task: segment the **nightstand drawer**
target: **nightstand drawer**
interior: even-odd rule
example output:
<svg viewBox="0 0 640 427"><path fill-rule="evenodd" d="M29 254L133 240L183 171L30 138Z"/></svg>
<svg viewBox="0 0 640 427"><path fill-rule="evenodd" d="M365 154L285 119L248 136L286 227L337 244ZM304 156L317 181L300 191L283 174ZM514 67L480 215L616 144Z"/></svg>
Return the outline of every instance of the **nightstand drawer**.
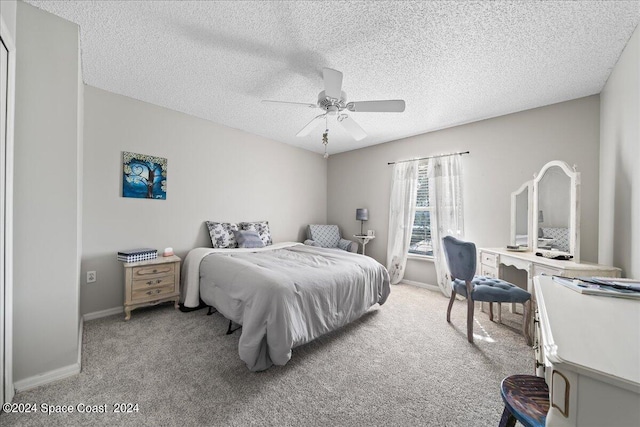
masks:
<svg viewBox="0 0 640 427"><path fill-rule="evenodd" d="M134 291L167 285L172 285L176 282L173 274L170 275L165 275L153 277L142 279L134 280L132 284L132 290Z"/></svg>
<svg viewBox="0 0 640 427"><path fill-rule="evenodd" d="M160 276L164 276L173 275L175 271L175 264L162 264L160 265L142 266L133 268L133 280L136 281L144 279L148 279Z"/></svg>
<svg viewBox="0 0 640 427"><path fill-rule="evenodd" d="M142 289L132 290L132 301L135 302L135 301L151 299L174 293L176 287L172 284L159 287L155 287L150 289Z"/></svg>
<svg viewBox="0 0 640 427"><path fill-rule="evenodd" d="M481 264L491 267L497 268L498 266L498 255L496 254L481 252Z"/></svg>

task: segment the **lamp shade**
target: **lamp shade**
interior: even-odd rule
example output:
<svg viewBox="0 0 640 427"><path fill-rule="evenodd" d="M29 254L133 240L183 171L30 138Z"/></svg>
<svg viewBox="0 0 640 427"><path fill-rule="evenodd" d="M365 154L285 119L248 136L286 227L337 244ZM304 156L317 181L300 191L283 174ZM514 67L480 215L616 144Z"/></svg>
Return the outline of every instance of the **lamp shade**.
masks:
<svg viewBox="0 0 640 427"><path fill-rule="evenodd" d="M364 208L358 208L356 211L356 220L365 221L369 220L368 219L368 209Z"/></svg>

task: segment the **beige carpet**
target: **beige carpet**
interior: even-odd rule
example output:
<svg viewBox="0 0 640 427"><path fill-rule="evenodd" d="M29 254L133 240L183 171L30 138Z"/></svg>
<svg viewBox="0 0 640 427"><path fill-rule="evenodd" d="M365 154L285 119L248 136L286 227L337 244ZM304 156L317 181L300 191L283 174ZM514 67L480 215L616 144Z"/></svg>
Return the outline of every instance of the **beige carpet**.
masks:
<svg viewBox="0 0 640 427"><path fill-rule="evenodd" d="M124 322L121 315L85 322L82 372L76 376L16 395L14 401L53 405L107 405L107 414L1 414L0 422L4 426L22 425L71 426L79 425L176 426L328 426L497 426L503 409L498 387L503 377L517 373L533 373L533 354L518 330L519 317L505 312L503 326L490 322L487 315L476 310L475 345L466 341L466 301L457 301L453 308L451 325L444 320L448 300L438 293L406 285L394 286L387 303L372 310L356 322L293 351L293 357L287 365L258 373L250 372L238 358L237 347L240 331L226 337L227 321L218 314L206 317L204 310L184 314L168 306L133 311L130 322ZM113 403L138 403L138 413L112 413Z"/></svg>

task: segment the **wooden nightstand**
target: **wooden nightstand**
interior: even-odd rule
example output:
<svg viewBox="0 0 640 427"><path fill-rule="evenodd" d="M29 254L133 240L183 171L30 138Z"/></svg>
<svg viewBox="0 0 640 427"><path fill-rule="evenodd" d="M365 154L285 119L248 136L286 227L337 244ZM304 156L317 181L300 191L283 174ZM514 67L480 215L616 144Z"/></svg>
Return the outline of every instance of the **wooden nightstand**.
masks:
<svg viewBox="0 0 640 427"><path fill-rule="evenodd" d="M154 305L169 301L175 301L175 308L178 309L180 290L180 266L181 260L177 255L166 257L159 257L152 260L124 263L125 275L125 293L124 302L125 320L129 320L131 316L131 311L137 308Z"/></svg>

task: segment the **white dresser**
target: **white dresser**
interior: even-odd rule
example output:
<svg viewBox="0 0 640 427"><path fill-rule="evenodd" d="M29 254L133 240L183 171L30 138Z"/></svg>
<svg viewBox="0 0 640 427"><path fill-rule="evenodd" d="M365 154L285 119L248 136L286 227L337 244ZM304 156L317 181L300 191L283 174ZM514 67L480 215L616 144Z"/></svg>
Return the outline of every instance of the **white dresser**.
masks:
<svg viewBox="0 0 640 427"><path fill-rule="evenodd" d="M548 276L534 277L534 288L537 306L536 310L534 346L539 375L544 375L550 390L550 408L547 418L547 426L640 427L640 300L584 295L567 288L555 282Z"/></svg>

